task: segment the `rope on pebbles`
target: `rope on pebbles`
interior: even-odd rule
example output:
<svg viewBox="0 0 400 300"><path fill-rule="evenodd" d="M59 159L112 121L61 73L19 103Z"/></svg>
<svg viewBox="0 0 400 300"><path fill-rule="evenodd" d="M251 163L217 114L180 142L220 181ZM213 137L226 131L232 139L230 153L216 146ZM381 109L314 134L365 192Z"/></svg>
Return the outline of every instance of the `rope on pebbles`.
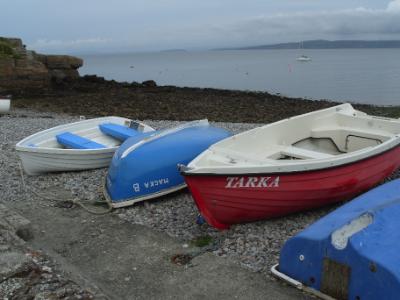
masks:
<svg viewBox="0 0 400 300"><path fill-rule="evenodd" d="M82 202L80 199L66 199L61 201L56 199L52 197L47 194L37 192L33 187L28 187L26 184L21 163L19 161L18 166L19 164L20 175L22 183L23 188L25 193L29 193L30 192L39 198L49 201L58 202L71 203L72 205L76 205L80 207L89 213L96 215L103 215L107 214L111 212L113 208L109 202L107 201L97 201L93 203L97 204L99 203L103 204L107 204L108 207L107 210L103 211L94 210L90 208L84 204Z"/></svg>

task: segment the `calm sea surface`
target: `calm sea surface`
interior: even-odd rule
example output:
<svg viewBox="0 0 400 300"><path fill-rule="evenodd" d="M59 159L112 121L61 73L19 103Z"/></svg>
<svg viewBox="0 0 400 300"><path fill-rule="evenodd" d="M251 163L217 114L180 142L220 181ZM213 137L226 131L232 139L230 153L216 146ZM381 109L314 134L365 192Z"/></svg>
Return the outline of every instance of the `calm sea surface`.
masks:
<svg viewBox="0 0 400 300"><path fill-rule="evenodd" d="M94 74L119 81L135 81L139 82L150 79L154 80L160 85L170 85L194 87L205 87L259 91L264 91L297 97L304 97L312 99L326 99L382 105L400 105L400 49L337 49L333 50L304 50L302 54L299 50L256 50L192 52L178 51L151 53L107 55L91 55L81 56L86 64L80 69L81 74ZM313 61L307 62L298 62L295 58L304 53L311 57Z"/></svg>

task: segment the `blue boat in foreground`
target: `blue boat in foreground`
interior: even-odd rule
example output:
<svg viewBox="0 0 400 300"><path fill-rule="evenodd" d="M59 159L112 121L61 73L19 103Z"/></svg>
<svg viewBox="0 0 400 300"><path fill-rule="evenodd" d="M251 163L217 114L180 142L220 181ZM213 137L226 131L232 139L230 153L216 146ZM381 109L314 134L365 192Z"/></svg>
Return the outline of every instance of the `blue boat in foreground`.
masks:
<svg viewBox="0 0 400 300"><path fill-rule="evenodd" d="M361 300L372 299L400 299L400 180L395 180L374 189L364 194L324 217L296 236L288 240L282 249L279 264L271 268L274 274L301 289L309 290L324 298L328 296L339 299L357 299Z"/></svg>
<svg viewBox="0 0 400 300"><path fill-rule="evenodd" d="M221 128L210 126L207 120L201 120L184 124L175 128L146 133L130 138L124 142L114 154L106 179L104 191L105 197L112 207L121 207L131 205L137 202L161 196L176 191L185 187L184 178L179 174L177 164L187 164L211 145L225 138L231 136L231 133Z"/></svg>

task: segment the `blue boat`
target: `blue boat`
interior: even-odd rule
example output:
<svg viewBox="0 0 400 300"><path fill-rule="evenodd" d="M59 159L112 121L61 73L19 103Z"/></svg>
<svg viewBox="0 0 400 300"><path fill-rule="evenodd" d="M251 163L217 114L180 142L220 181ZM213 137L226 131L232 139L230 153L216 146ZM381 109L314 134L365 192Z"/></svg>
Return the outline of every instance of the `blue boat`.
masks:
<svg viewBox="0 0 400 300"><path fill-rule="evenodd" d="M288 240L282 249L280 257L279 265L272 268L273 273L300 288L304 288L315 292L319 295L326 295L339 299L400 299L400 180L398 179L371 190L324 217L296 236Z"/></svg>
<svg viewBox="0 0 400 300"><path fill-rule="evenodd" d="M139 136L132 137L125 141L115 153L112 160L106 179L104 193L107 200L114 208L131 205L137 202L161 196L176 191L185 187L184 178L180 175L177 165L182 164L186 165L197 156L211 145L225 138L231 136L231 133L221 128L210 126L207 120L193 121L171 129L143 133Z"/></svg>

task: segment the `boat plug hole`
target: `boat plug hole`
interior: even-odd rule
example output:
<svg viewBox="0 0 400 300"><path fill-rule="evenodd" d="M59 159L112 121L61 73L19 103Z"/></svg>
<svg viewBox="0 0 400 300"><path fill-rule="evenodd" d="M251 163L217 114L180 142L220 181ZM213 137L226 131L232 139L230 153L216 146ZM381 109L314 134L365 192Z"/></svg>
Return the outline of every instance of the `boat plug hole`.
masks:
<svg viewBox="0 0 400 300"><path fill-rule="evenodd" d="M312 283L310 284L314 284L315 282L315 278L314 277L310 277L309 281Z"/></svg>

